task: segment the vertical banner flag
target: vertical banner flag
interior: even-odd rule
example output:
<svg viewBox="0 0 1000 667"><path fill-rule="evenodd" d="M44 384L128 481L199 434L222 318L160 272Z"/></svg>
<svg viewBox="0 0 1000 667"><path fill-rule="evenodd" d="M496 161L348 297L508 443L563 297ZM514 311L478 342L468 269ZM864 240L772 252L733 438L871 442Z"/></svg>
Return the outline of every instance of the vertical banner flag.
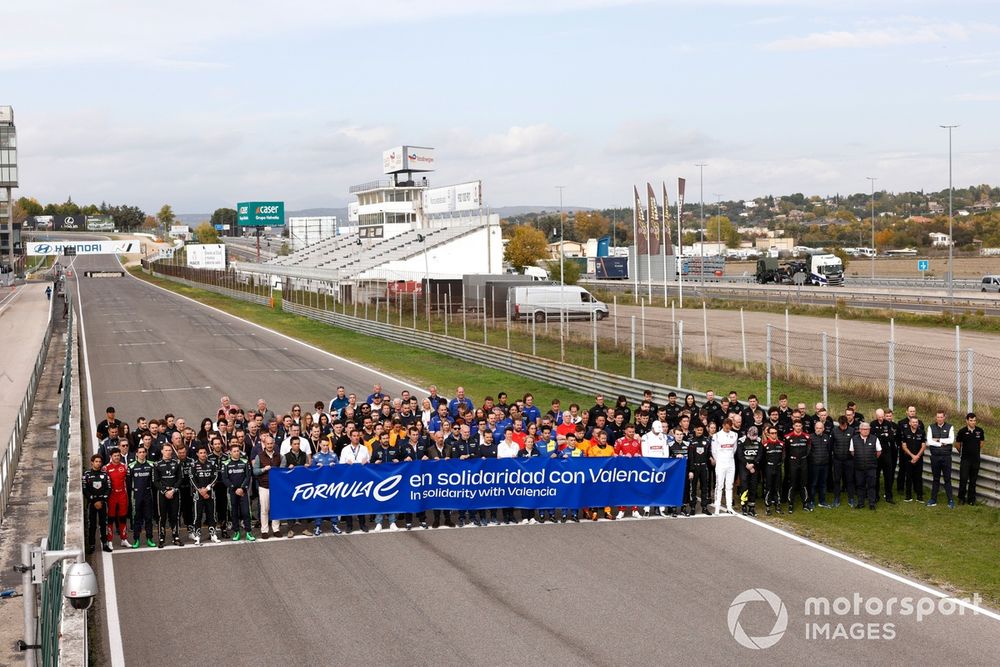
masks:
<svg viewBox="0 0 1000 667"><path fill-rule="evenodd" d="M654 191L651 185L647 181L647 193L649 217L650 243L650 254L655 255L659 255L661 251L660 248L660 218Z"/></svg>
<svg viewBox="0 0 1000 667"><path fill-rule="evenodd" d="M634 202L636 226L636 233L635 242L637 250L637 254L649 254L649 233L645 215L642 207L642 203L636 186L634 186Z"/></svg>
<svg viewBox="0 0 1000 667"><path fill-rule="evenodd" d="M682 230L682 218L685 194L685 186L686 182L684 178L678 178L678 206L677 215L678 237L678 247L682 248L683 237Z"/></svg>
<svg viewBox="0 0 1000 667"><path fill-rule="evenodd" d="M662 234L664 245L666 255L673 255L671 228L669 212L668 196L665 182L661 182L662 186L663 202L663 214L661 218L662 228Z"/></svg>

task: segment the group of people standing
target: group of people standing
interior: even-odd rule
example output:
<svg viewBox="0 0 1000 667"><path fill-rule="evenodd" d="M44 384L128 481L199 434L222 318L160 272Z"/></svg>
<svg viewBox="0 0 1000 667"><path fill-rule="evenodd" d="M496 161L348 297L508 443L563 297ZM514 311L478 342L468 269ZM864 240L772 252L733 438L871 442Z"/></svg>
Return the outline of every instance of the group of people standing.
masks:
<svg viewBox="0 0 1000 667"><path fill-rule="evenodd" d="M744 514L756 516L757 499L762 497L767 514L795 511L797 500L805 511L839 506L843 496L850 507L875 509L880 497L893 504L894 489L908 500L924 501L923 462L928 451L934 477L928 506L935 506L941 481L950 507L955 506L951 482L952 448L962 451L958 502L975 504L980 449L986 437L971 413L957 432L941 410L926 428L912 406L898 423L890 410L879 409L869 423L851 402L835 420L821 403L809 414L803 402L791 407L786 396L765 410L751 394L744 405L733 391L719 401L711 390L700 405L690 393L682 401L672 392L658 405L649 391L635 407L622 396L606 404L602 394L588 410L572 403L565 411L557 398L544 413L530 393L512 402L504 391L476 405L459 386L453 399L444 398L433 385L423 399L406 392L391 398L378 384L363 401L340 386L331 400L315 402L311 411L294 404L287 414L276 415L261 398L254 409L244 410L223 396L214 416L203 418L197 429L169 413L161 419L136 418L134 428L118 418L112 406L96 429L99 444L82 479L88 513L87 550L93 552L98 536L108 552L116 535L129 548L166 546L168 529L173 544L182 546L181 527L196 545L207 538L254 541L257 527L261 538L321 533L324 520L334 534L368 529L371 520L375 531L452 526L607 520L653 515L734 512L737 501ZM475 511L436 510L410 515L323 517L282 525L270 517L270 472L302 466L386 465L415 460L540 457L638 456L685 459L685 485L682 505L666 508L548 508L536 511L511 508Z"/></svg>

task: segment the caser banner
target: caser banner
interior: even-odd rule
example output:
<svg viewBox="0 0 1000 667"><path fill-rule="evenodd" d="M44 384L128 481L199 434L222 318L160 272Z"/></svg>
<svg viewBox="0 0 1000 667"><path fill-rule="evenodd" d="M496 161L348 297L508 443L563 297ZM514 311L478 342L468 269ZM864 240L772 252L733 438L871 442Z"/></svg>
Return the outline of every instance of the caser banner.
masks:
<svg viewBox="0 0 1000 667"><path fill-rule="evenodd" d="M681 506L686 472L685 461L677 459L626 457L554 459L539 457L525 460L495 459L416 461L393 464L342 464L326 467L301 467L286 471L272 471L269 477L272 519L297 519L346 515L417 512L432 509L487 509L509 507L531 509L548 509L640 505Z"/></svg>
<svg viewBox="0 0 1000 667"><path fill-rule="evenodd" d="M83 241L77 242L52 241L48 242L30 242L26 244L28 256L55 256L64 255L67 247L74 248L77 255L96 254L122 254L139 253L141 249L140 243L135 241Z"/></svg>

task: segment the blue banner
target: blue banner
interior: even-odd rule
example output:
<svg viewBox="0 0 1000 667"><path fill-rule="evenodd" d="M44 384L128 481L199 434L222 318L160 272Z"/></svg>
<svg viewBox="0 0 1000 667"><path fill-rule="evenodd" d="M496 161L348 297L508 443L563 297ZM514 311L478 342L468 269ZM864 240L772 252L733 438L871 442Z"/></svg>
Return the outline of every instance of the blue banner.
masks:
<svg viewBox="0 0 1000 667"><path fill-rule="evenodd" d="M628 457L554 459L537 457L532 459L489 459L418 461L395 464L338 465L326 467L295 468L289 471L272 470L269 476L270 516L275 519L297 519L334 516L415 512L431 509L487 509L500 508L549 509L615 506L681 506L686 472L685 461L676 459Z"/></svg>

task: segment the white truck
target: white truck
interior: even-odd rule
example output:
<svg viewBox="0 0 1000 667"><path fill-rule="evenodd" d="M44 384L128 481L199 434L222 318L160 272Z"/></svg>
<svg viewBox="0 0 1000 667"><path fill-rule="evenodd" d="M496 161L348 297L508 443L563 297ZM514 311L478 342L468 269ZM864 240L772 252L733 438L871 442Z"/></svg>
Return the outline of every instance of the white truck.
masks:
<svg viewBox="0 0 1000 667"><path fill-rule="evenodd" d="M551 319L557 320L563 315L568 319L590 320L594 313L599 320L608 317L609 310L606 304L594 298L586 289L571 285L549 285L547 286L516 286L510 288L508 301L511 317L516 320L523 318L541 322Z"/></svg>

